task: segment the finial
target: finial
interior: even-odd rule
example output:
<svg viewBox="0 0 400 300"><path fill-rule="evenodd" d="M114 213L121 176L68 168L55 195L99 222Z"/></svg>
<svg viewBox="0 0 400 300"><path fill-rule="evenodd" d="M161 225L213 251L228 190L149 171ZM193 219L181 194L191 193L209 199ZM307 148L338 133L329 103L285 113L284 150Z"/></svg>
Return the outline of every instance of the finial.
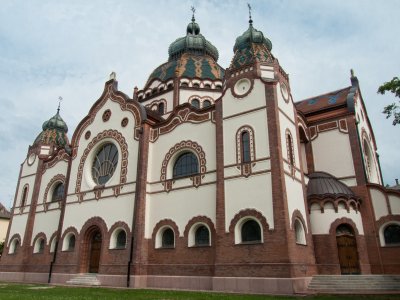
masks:
<svg viewBox="0 0 400 300"><path fill-rule="evenodd" d="M191 6L192 16L192 22L196 21L195 20L195 16L194 15L196 11L197 10L193 7L195 6Z"/></svg>
<svg viewBox="0 0 400 300"><path fill-rule="evenodd" d="M354 70L352 69L350 70L351 76L352 77L354 77Z"/></svg>
<svg viewBox="0 0 400 300"><path fill-rule="evenodd" d="M251 11L251 5L248 3L247 3L249 11L249 24L252 25L253 21L252 22Z"/></svg>
<svg viewBox="0 0 400 300"><path fill-rule="evenodd" d="M64 99L60 96L59 96L58 100L59 98L59 102L57 110L57 114L59 114L61 101Z"/></svg>
<svg viewBox="0 0 400 300"><path fill-rule="evenodd" d="M116 73L114 72L112 72L109 77L110 80L116 80Z"/></svg>

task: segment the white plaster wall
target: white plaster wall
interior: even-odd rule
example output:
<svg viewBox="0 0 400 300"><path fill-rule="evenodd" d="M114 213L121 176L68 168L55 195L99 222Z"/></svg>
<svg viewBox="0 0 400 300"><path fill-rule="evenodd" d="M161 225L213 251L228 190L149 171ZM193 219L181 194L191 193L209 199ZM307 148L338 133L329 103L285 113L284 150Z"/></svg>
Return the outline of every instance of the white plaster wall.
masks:
<svg viewBox="0 0 400 300"><path fill-rule="evenodd" d="M370 192L372 200L373 207L375 215L375 220L379 220L380 218L389 214L389 213L385 196L380 190L372 188L370 188Z"/></svg>
<svg viewBox="0 0 400 300"><path fill-rule="evenodd" d="M31 245L33 245L33 241L38 233L39 233L43 232L46 236L47 245L49 242L49 240L52 234L57 231L59 222L60 214L60 210L51 210L53 211L48 211L44 213L37 213L35 217L35 220L33 228L32 235Z"/></svg>
<svg viewBox="0 0 400 300"><path fill-rule="evenodd" d="M166 108L166 112L169 113L172 111L173 107L173 90L171 90L167 92L158 96L142 102L140 103L144 106L146 106L152 103L153 102L158 101L162 99L166 100L167 104Z"/></svg>
<svg viewBox="0 0 400 300"><path fill-rule="evenodd" d="M19 234L21 238L21 246L23 243L26 226L27 218L28 218L28 214L24 214L22 215L14 215L12 221L10 229L9 237L11 238L14 234Z"/></svg>
<svg viewBox="0 0 400 300"><path fill-rule="evenodd" d="M290 161L288 155L286 141L286 129L289 129L293 139L293 145L295 160L295 166L300 169L300 162L299 151L297 143L297 129L295 125L281 112L279 112L280 131L281 137L282 152L282 156L288 161Z"/></svg>
<svg viewBox="0 0 400 300"><path fill-rule="evenodd" d="M164 219L171 219L176 223L179 229L180 236L183 236L186 225L193 217L200 216L205 216L211 219L215 226L216 214L215 210L216 208L216 188L215 184L208 184L210 185L201 186L197 188L191 187L179 190L173 190L166 194L166 192L148 195L146 203L148 210L148 218L146 224L146 228L145 232L146 238L151 238L155 225L160 221ZM176 182L183 181L186 179L177 179Z"/></svg>
<svg viewBox="0 0 400 300"><path fill-rule="evenodd" d="M244 209L254 209L260 212L267 220L270 229L274 229L273 210L272 197L271 174L267 173L268 174L253 175L247 178L242 177L231 179L225 181L225 222L227 233L229 230L229 226L235 215Z"/></svg>
<svg viewBox="0 0 400 300"><path fill-rule="evenodd" d="M278 103L278 107L293 121L294 121L294 115L295 117L294 110L294 106L292 101L289 95L288 94L289 100L290 101L286 102L282 95L281 88L281 84L278 82L276 86L276 91Z"/></svg>
<svg viewBox="0 0 400 300"><path fill-rule="evenodd" d="M236 134L238 129L244 125L248 125L252 127L254 131L255 151L256 159L265 158L270 156L268 131L267 118L266 111L263 109L251 112L231 118L227 119L223 121L224 143L224 165L236 164Z"/></svg>
<svg viewBox="0 0 400 300"><path fill-rule="evenodd" d="M36 155L34 162L30 167L28 164L28 158L25 159L21 165L22 166L21 177L27 176L28 175L32 175L36 173L38 167L39 159Z"/></svg>
<svg viewBox="0 0 400 300"><path fill-rule="evenodd" d="M254 85L253 90L246 96L242 98L235 98L232 94L231 89L227 89L225 94L223 98L223 117L225 117L240 113L257 108L266 106L265 91L265 85L258 79L254 79Z"/></svg>
<svg viewBox="0 0 400 300"><path fill-rule="evenodd" d="M79 203L71 203L66 206L62 232L63 231L71 226L75 227L79 232L86 221L93 217L100 217L105 221L108 229L117 221L124 221L131 229L134 205L134 195L121 195L118 197L106 198L98 200L87 201Z"/></svg>
<svg viewBox="0 0 400 300"><path fill-rule="evenodd" d="M128 111L121 111L119 104L110 100L109 99L98 112L92 124L89 125L83 132L80 139L77 157L73 160L71 168L71 175L68 194L73 194L75 191L77 175L81 157L88 144L92 141L92 139L105 130L113 129L118 131L123 135L128 146L128 157L127 182L131 182L136 180L136 166L138 150L138 142L134 138L134 125L135 123L133 114ZM94 146L85 162L81 188L81 192L94 189L95 184L91 176L91 168L92 162L90 158L94 156L97 150L95 145ZM121 160L122 160L121 152L119 152L119 156L118 165L112 178L106 183L105 187L112 185L119 184ZM102 116L106 109L110 109L112 113L110 120L103 123ZM125 128L121 126L121 121L124 117L128 117L129 123ZM87 141L84 136L87 130L91 130L91 136ZM120 151L119 146L116 141L115 144Z"/></svg>
<svg viewBox="0 0 400 300"><path fill-rule="evenodd" d="M9 220L7 219L0 219L0 242L6 241L5 240L8 228L9 222Z"/></svg>
<svg viewBox="0 0 400 300"><path fill-rule="evenodd" d="M400 214L400 197L396 195L389 195L389 201L392 213L393 214Z"/></svg>
<svg viewBox="0 0 400 300"><path fill-rule="evenodd" d="M364 235L362 223L361 214L356 212L354 209L350 209L350 212L347 212L347 210L340 206L339 206L337 214L333 207L324 207L324 213L318 210L311 209L310 218L311 228L312 234L328 234L332 223L341 218L345 217L351 219L355 224L358 231L360 235Z"/></svg>
<svg viewBox="0 0 400 300"><path fill-rule="evenodd" d="M285 175L285 183L286 191L288 202L288 212L289 216L290 224L292 224L292 217L293 213L296 209L299 210L305 220L307 217L304 199L303 187L301 183L293 179L291 176ZM308 232L308 228L305 228L306 232Z"/></svg>
<svg viewBox="0 0 400 300"><path fill-rule="evenodd" d="M20 207L22 199L23 193L23 189L26 184L30 185L29 186L27 196L26 205L30 205L31 203L33 193L34 185L36 177L35 174L27 177L25 177L20 179L20 182L17 194L16 203L15 207Z"/></svg>
<svg viewBox="0 0 400 300"><path fill-rule="evenodd" d="M197 96L196 98L209 97L214 101L217 99L221 96L221 92L220 90L210 91L194 90L190 90L180 89L179 92L179 104L188 103L189 98Z"/></svg>
<svg viewBox="0 0 400 300"><path fill-rule="evenodd" d="M48 195L47 199L44 199L46 189L51 180L57 175L59 174L64 175L66 178L67 176L68 163L65 161L59 161L58 163L51 168L47 169L43 175L42 176L41 184L39 193L38 204L49 202L50 199L51 201L51 194L49 191Z"/></svg>
<svg viewBox="0 0 400 300"><path fill-rule="evenodd" d="M356 120L358 121L357 128L361 141L362 147L364 148L362 137L362 129L364 129L368 136L368 141L370 145L373 163L373 166L371 166L373 169L372 176L369 177L369 182L374 183L381 184L382 180L380 177L379 167L378 162L375 151L376 146L372 138L370 139L369 137L372 137L373 132L372 131L368 124L367 119L368 118L367 111L363 108L361 96L357 95L357 100L355 104L355 108ZM362 116L364 113L364 119Z"/></svg>
<svg viewBox="0 0 400 300"><path fill-rule="evenodd" d="M306 148L304 143L300 143L300 153L302 161L302 162L301 166L304 172L304 173L308 173L307 161Z"/></svg>
<svg viewBox="0 0 400 300"><path fill-rule="evenodd" d="M342 133L337 130L330 130L325 132L320 132L317 138L312 142L315 170L327 172L337 177L355 176L354 167L349 138L348 134Z"/></svg>
<svg viewBox="0 0 400 300"><path fill-rule="evenodd" d="M212 171L216 169L216 149L215 124L210 122L197 123L199 124L187 123L180 124L172 131L159 137L154 143L150 143L149 148L149 159L148 182L155 182L160 181L162 163L169 150L178 143L189 140L195 142L200 145L205 153L206 165L207 172Z"/></svg>

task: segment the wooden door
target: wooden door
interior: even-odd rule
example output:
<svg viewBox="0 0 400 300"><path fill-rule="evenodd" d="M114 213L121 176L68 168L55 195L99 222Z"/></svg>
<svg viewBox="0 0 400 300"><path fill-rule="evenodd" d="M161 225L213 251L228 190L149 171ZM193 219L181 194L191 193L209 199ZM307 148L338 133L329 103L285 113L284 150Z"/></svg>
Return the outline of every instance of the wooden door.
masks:
<svg viewBox="0 0 400 300"><path fill-rule="evenodd" d="M360 274L359 260L358 257L357 246L355 237L351 235L341 235L336 237L337 243L339 259L342 274Z"/></svg>
<svg viewBox="0 0 400 300"><path fill-rule="evenodd" d="M96 231L93 235L91 240L90 249L89 269L89 273L98 273L99 267L100 258L101 250L102 237L100 232Z"/></svg>

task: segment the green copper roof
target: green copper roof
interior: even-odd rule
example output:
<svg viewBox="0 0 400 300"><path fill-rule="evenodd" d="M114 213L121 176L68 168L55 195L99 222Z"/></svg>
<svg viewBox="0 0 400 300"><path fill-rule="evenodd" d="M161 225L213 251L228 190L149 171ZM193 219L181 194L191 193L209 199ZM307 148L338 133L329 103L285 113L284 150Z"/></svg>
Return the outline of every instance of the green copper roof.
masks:
<svg viewBox="0 0 400 300"><path fill-rule="evenodd" d="M49 145L50 144L54 144L59 147L64 148L68 145L69 141L67 136L68 128L66 124L59 114L59 110L58 108L56 115L55 115L47 121L44 122L42 126L43 131L39 134L35 140L34 144L40 143Z"/></svg>
<svg viewBox="0 0 400 300"><path fill-rule="evenodd" d="M252 25L252 20L250 20L250 24L248 29L240 36L236 40L233 50L234 50L234 57L231 63L230 68L238 68L245 65L255 62L272 62L274 58L271 53L272 45L271 41L269 39L265 38L262 32L255 29Z"/></svg>
<svg viewBox="0 0 400 300"><path fill-rule="evenodd" d="M178 58L185 53L191 53L197 55L208 55L212 57L216 62L219 56L217 48L208 41L206 39L200 32L200 26L195 22L194 15L192 18L192 22L188 24L187 29L187 33L185 37L179 38L172 43L169 47L169 61L173 60Z"/></svg>
<svg viewBox="0 0 400 300"><path fill-rule="evenodd" d="M195 78L215 80L222 80L224 73L224 69L217 64L218 54L216 47L206 40L204 36L200 34L200 28L193 17L191 22L187 25L187 35L178 39L171 44L168 51L169 53L169 57L168 62L163 64L154 70L147 81L146 86L154 79L158 79L161 81L166 81L173 78L180 77Z"/></svg>

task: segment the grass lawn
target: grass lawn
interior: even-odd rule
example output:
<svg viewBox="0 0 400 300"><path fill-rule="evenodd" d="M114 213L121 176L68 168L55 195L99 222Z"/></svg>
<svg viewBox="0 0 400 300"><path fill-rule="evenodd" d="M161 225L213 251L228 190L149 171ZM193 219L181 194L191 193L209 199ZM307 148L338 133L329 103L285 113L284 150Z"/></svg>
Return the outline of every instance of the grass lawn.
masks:
<svg viewBox="0 0 400 300"><path fill-rule="evenodd" d="M31 300L42 299L115 299L115 300L132 299L170 300L175 299L189 300L208 299L231 299L236 300L283 299L295 299L299 297L284 296L243 295L235 294L227 294L207 292L193 292L177 291L155 290L145 290L123 289L101 288L64 287L60 286L37 285L0 283L0 300L6 300L13 299L17 300L27 299ZM357 299L376 299L380 300L393 299L400 299L400 295L373 295L369 296L359 295L346 295L342 296L334 295L326 295L322 296L312 296L300 297L302 299L320 299L325 300L348 299L354 300Z"/></svg>

